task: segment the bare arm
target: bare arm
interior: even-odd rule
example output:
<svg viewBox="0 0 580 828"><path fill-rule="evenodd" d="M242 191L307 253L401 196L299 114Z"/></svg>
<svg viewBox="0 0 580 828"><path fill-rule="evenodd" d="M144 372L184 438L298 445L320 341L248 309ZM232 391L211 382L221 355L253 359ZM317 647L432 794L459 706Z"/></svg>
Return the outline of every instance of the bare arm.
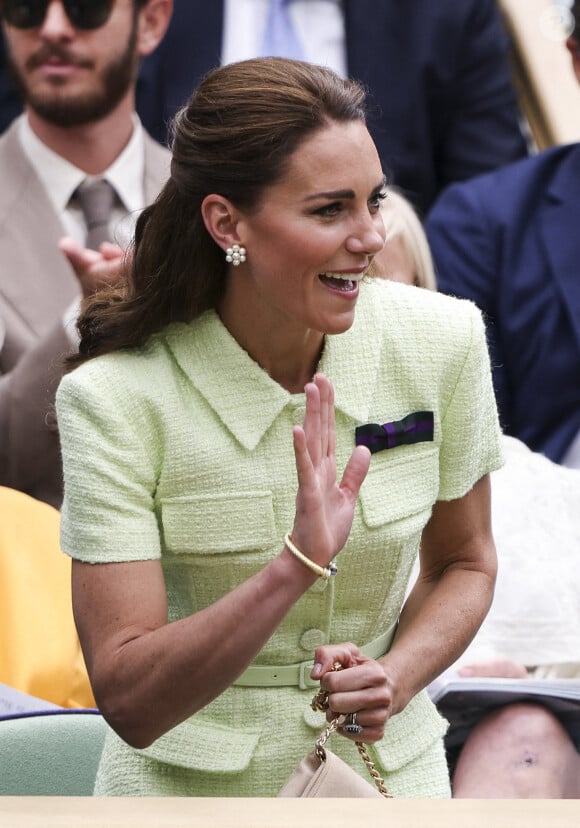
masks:
<svg viewBox="0 0 580 828"><path fill-rule="evenodd" d="M491 604L495 582L497 563L490 520L490 482L487 474L462 498L447 502L438 502L424 531L422 540L419 577L404 606L394 644L384 663L386 670L394 675L400 691L400 697L395 697L394 713L403 708L411 697L456 660L473 638Z"/></svg>
<svg viewBox="0 0 580 828"><path fill-rule="evenodd" d="M400 712L414 695L457 659L474 636L491 603L496 573L496 558L490 523L489 477L485 475L464 497L453 501L437 503L423 534L419 577L403 608L397 633L391 649L384 658L374 661L366 657L352 644L325 646L318 648L313 676L322 678L321 685L329 691L331 711L344 713L357 712L357 722L364 727L362 739L369 743L381 739L389 716ZM332 673L333 661L338 661L349 669Z"/></svg>
<svg viewBox="0 0 580 828"><path fill-rule="evenodd" d="M168 623L165 586L159 561L91 565L77 562L73 564L73 599L75 616L97 703L112 727L131 745L143 748L204 706L226 689L255 657L286 614L317 577L285 548L269 565L211 606L179 621ZM334 455L334 411L331 384L321 375L306 387L307 407L304 428L295 427L294 440L299 487L293 537L307 555L325 567L340 550L348 538L357 494L368 468L370 456L366 448L355 449L341 482L337 483Z"/></svg>

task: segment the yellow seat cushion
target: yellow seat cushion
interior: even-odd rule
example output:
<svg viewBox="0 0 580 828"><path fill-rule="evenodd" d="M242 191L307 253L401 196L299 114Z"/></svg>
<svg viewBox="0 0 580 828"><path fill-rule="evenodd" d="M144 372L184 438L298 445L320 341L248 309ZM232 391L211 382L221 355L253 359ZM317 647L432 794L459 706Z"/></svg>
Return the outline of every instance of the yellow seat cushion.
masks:
<svg viewBox="0 0 580 828"><path fill-rule="evenodd" d="M95 707L95 702L90 686L73 619L70 582L71 574L71 560L61 552L59 540L60 514L56 509L21 492L0 486L0 682L26 693L65 707Z"/></svg>

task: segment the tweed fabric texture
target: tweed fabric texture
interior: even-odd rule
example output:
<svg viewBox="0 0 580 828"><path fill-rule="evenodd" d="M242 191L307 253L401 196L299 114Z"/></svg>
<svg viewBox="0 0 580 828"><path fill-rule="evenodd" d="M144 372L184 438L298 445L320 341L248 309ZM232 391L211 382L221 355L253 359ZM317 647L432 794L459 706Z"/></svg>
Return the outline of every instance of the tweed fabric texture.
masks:
<svg viewBox="0 0 580 828"><path fill-rule="evenodd" d="M62 517L62 547L70 555L92 563L160 558L166 580L171 621L210 605L280 554L283 536L293 522L296 486L291 427L305 416L305 394L290 394L278 385L239 347L212 310L190 324L176 323L151 339L140 352L118 353L90 361L64 378L56 395L66 486ZM338 467L342 470L354 446L355 428L362 423L396 421L418 409L434 413L434 440L375 453L357 504L351 535L338 560L338 578L315 583L288 614L256 659L257 664L289 664L310 659L319 643L351 640L363 646L397 621L422 532L436 500L463 497L480 477L501 465L500 437L481 316L473 304L381 280L363 284L353 327L343 335L327 337L319 368L331 378L335 387ZM131 751L112 732L107 738L98 784L99 793L123 793L171 791L172 779L187 777L187 792L197 795L274 795L311 744L324 721L307 709L312 692L293 688L232 688L142 752ZM384 740L373 748L374 757L384 773L399 773L403 791L403 767L422 767L419 758L441 739L446 725L422 693L388 724ZM349 742L337 738L333 750L355 767L361 761ZM442 790L439 783L431 787L432 769L422 774L424 796ZM284 736L284 750L273 736L281 722L297 722Z"/></svg>

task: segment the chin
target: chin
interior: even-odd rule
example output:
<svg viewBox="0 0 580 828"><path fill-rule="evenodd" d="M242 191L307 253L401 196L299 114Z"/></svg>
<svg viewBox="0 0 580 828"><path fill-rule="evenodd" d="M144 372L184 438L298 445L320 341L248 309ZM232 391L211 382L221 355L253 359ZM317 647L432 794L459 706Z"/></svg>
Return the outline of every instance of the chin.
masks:
<svg viewBox="0 0 580 828"><path fill-rule="evenodd" d="M326 324L323 325L322 330L325 335L338 335L347 332L352 326L354 322L354 312L351 314L347 314L338 318L334 318L331 320L327 320Z"/></svg>

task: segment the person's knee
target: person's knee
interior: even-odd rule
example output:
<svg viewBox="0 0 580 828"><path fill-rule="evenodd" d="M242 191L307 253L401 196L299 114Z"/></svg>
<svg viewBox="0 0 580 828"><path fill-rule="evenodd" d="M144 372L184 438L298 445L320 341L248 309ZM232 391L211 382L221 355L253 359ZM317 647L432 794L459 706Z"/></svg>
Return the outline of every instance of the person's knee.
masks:
<svg viewBox="0 0 580 828"><path fill-rule="evenodd" d="M568 742L569 738L564 727L553 713L543 706L529 703L514 703L505 706L489 714L478 727L485 732L486 737L513 748L520 745L531 750L536 746L544 750L562 745ZM522 757L522 761L532 765L535 760L531 752L530 755Z"/></svg>
<svg viewBox="0 0 580 828"><path fill-rule="evenodd" d="M579 780L580 761L574 745L560 721L546 708L536 704L514 703L494 711L483 719L471 732L461 752L456 766L453 780L454 796L509 797L527 798L538 796L548 798L577 797L580 789Z"/></svg>

